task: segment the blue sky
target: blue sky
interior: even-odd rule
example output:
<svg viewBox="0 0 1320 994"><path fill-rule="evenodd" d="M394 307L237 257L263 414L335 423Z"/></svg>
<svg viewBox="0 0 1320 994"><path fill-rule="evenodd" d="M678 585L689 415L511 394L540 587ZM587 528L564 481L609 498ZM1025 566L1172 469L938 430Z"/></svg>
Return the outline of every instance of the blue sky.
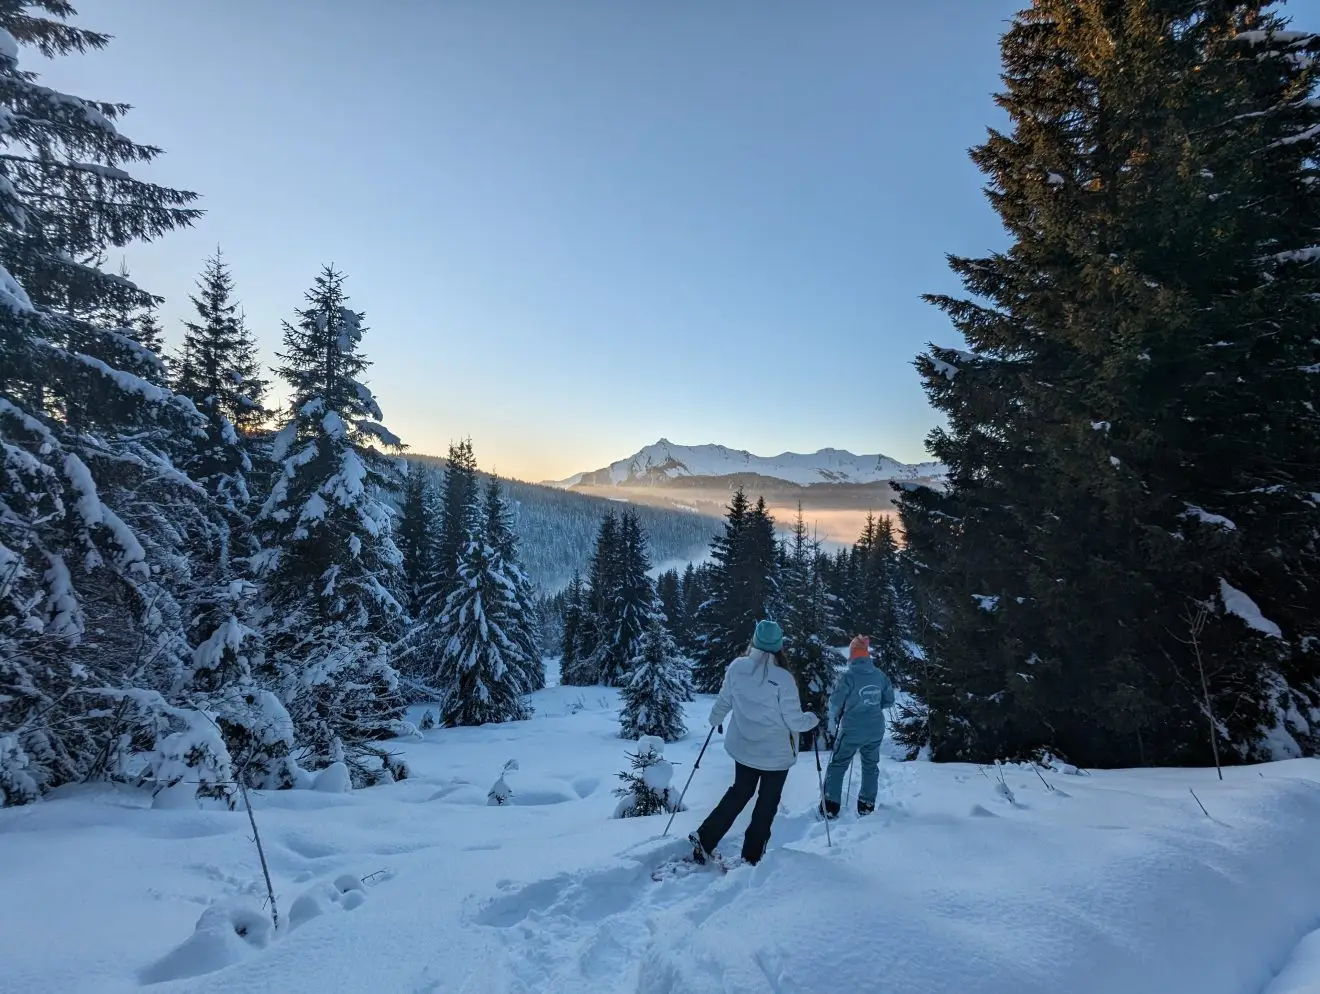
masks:
<svg viewBox="0 0 1320 994"><path fill-rule="evenodd" d="M193 229L126 252L135 280L168 299L162 315L174 341L197 270L218 242L232 264L241 300L269 358L279 343L280 327L323 262L345 269L354 305L367 313L370 378L391 427L419 452L441 452L450 438L472 435L482 467L534 480L601 466L663 436L688 445L712 441L765 454L833 447L921 460L924 434L935 422L910 361L925 342L957 343L955 331L918 294L957 289L943 253L981 253L1004 242L966 151L996 119L997 39L1020 0L926 0L920 5L858 0L813 4L735 0L627 4L598 0L347 3L342 0L120 0L84 7L82 23L117 35L106 52L47 63L28 52L24 64L77 95L134 103L123 130L168 152L145 175L202 193L207 216Z"/></svg>

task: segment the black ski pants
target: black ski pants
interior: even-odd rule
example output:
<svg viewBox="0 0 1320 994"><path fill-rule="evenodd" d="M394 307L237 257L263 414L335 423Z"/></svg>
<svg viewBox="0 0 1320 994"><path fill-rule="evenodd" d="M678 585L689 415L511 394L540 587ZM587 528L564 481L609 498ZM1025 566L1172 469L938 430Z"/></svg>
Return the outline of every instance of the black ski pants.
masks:
<svg viewBox="0 0 1320 994"><path fill-rule="evenodd" d="M777 812L788 771L762 771L736 762L735 782L696 832L707 852L713 851L728 832L749 801L756 795L756 801L750 824L744 836L742 858L752 864L759 862L768 845L773 820Z"/></svg>

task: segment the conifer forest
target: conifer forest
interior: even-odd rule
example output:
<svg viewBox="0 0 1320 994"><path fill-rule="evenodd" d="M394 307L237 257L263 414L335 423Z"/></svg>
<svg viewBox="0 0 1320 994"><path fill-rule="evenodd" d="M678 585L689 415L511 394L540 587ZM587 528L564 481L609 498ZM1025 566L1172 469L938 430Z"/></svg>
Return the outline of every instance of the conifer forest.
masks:
<svg viewBox="0 0 1320 994"><path fill-rule="evenodd" d="M638 509L596 514L594 544L578 540L576 574L534 582L511 517L508 484L480 474L471 441L455 442L443 461L410 462L366 380L374 331L350 296L350 276L327 264L290 303L276 369L263 369L223 251L202 263L177 352L165 348L155 295L105 263L113 249L193 224L198 195L133 177L161 152L127 136L124 107L55 92L36 83L23 52L69 54L106 45L107 37L66 23L63 3L0 6L2 90L3 489L0 519L0 788L8 805L82 778L148 777L164 788L186 775L205 784L284 785L337 761L362 785L407 774L381 743L400 732L407 702L433 696L449 725L522 718L554 652L567 685L666 686L663 696L712 693L758 617L782 618L809 708L822 709L834 676L833 648L857 631L874 635L878 658L907 691L898 735L936 759L981 761L1048 751L1094 766L1175 765L1314 754L1320 741L1320 415L1316 415L1320 271L1315 41L1250 3L1185 17L1144 6L1120 26L1127 59L1093 62L1091 22L1038 3L1004 35L1002 107L1011 123L971 152L1013 245L995 256L950 259L967 296L931 296L969 348L930 347L915 364L944 423L928 440L948 474L943 486L901 485L900 515L875 518L852 548L825 550L801 518L785 527L740 489L732 497L705 561L656 576Z"/></svg>
<svg viewBox="0 0 1320 994"><path fill-rule="evenodd" d="M833 0L827 4L353 3L283 0L260 11L220 2L0 0L0 909L0 991L501 994L803 994L878 990L940 994L1314 994L1320 990L1320 8L1314 0Z"/></svg>

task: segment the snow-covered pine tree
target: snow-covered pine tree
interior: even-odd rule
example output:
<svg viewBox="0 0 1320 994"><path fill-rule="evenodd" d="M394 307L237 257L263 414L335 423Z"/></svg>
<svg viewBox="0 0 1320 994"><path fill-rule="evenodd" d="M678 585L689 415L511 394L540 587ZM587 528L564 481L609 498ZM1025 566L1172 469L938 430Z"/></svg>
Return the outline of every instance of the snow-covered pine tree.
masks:
<svg viewBox="0 0 1320 994"><path fill-rule="evenodd" d="M294 786L295 766L290 758L295 746L293 722L280 698L257 682L255 674L264 667L265 655L261 631L243 619L252 619L257 599L256 586L244 581L234 581L213 591L201 604L218 623L199 622L197 628L211 633L195 647L178 686L170 696L211 716L222 735L234 770L249 786L263 790Z"/></svg>
<svg viewBox="0 0 1320 994"><path fill-rule="evenodd" d="M426 596L435 600L443 605L457 584L459 561L469 546L473 533L479 530L481 515L476 461L471 440L467 439L450 444L441 486L439 534L433 579Z"/></svg>
<svg viewBox="0 0 1320 994"><path fill-rule="evenodd" d="M34 74L18 68L24 46L49 55L102 48L108 36L62 23L73 11L63 4L0 3L0 229L0 611L0 786L6 804L18 803L72 779L119 774L124 740L152 740L164 712L159 692L176 682L188 650L179 592L194 582L183 539L214 536L216 523L201 489L175 468L195 433L204 427L192 404L160 388L161 360L132 336L99 326L89 318L129 304L149 306L151 295L91 263L104 258L105 250L192 223L194 194L133 180L124 166L153 160L160 150L135 144L117 126L126 106L82 100L38 85Z"/></svg>
<svg viewBox="0 0 1320 994"><path fill-rule="evenodd" d="M479 531L472 536L459 561L457 581L438 620L419 636L422 657L434 660L436 669L430 685L443 689L446 695L441 710L441 721L446 727L471 726L528 718L528 709L522 698L522 651L508 631L515 586L499 553Z"/></svg>
<svg viewBox="0 0 1320 994"><path fill-rule="evenodd" d="M988 258L951 260L972 299L932 298L951 318L972 351L932 348L917 361L928 393L949 424L931 435L930 450L951 469L947 494L904 494L904 529L917 565L918 601L937 612L921 643L930 666L929 730L936 759L985 760L1048 748L1086 766L1209 762L1208 717L1226 756L1244 761L1317 751L1320 618L1311 606L1320 581L1320 436L1314 402L1320 274L1317 264L1320 38L1291 30L1265 3L1085 4L1050 0L1019 14L1002 41L1005 92L998 97L1013 126L973 151L1014 245ZM1214 662L1209 717L1195 679L1197 652ZM1188 642L1187 614L1205 608L1210 615L1195 647Z"/></svg>
<svg viewBox="0 0 1320 994"><path fill-rule="evenodd" d="M530 693L544 688L546 683L542 641L536 593L519 562L517 537L513 531L499 478L491 476L485 489L482 508L485 540L496 550L503 565L503 571L512 583L505 630L519 651L516 667L520 691Z"/></svg>
<svg viewBox="0 0 1320 994"><path fill-rule="evenodd" d="M800 503L781 575L781 586L785 603L785 652L802 696L803 709L819 715L825 714L836 676L835 667L837 659L831 647L844 640L835 615L835 602L828 590L821 569L822 555L819 542L809 536ZM803 747L809 749L815 732L803 735Z"/></svg>
<svg viewBox="0 0 1320 994"><path fill-rule="evenodd" d="M684 702L691 699L690 668L687 660L682 657L661 619L654 614L650 619L628 669L628 677L621 694L623 705L620 716L622 738L633 739L648 735L670 742L683 738L687 730L684 718Z"/></svg>
<svg viewBox="0 0 1320 994"><path fill-rule="evenodd" d="M400 555L392 536L392 513L382 494L399 483L399 461L380 450L401 448L400 440L382 425L379 404L359 378L369 364L361 351L362 315L347 306L341 273L327 266L317 278L295 323L285 322L280 374L292 387L291 405L273 447L280 469L258 519L263 535L262 565L269 622L267 634L268 663L295 724L297 743L312 768L328 766L334 741L342 741L355 785L369 784L385 775L382 752L369 744L395 733L402 715L402 699L388 650L404 614L392 590L397 588Z"/></svg>
<svg viewBox="0 0 1320 994"><path fill-rule="evenodd" d="M410 459L397 524L397 542L401 555L401 602L408 616L415 621L422 618L428 587L437 572L439 510L431 472L424 463Z"/></svg>
<svg viewBox="0 0 1320 994"><path fill-rule="evenodd" d="M615 818L641 817L675 811L678 804L678 791L672 786L673 766L663 757L664 741L654 736L643 736L637 743L636 752L627 754L630 762L630 770L617 774L623 784L613 792L621 799L615 810Z"/></svg>

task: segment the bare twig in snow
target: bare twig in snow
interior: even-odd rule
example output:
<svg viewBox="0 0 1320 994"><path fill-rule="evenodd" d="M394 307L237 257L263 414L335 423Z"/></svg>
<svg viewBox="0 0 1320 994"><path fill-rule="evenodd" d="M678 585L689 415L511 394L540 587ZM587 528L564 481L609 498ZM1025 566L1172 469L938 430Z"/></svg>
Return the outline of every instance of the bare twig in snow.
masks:
<svg viewBox="0 0 1320 994"><path fill-rule="evenodd" d="M1198 672L1201 692L1201 706L1209 725L1210 744L1219 780L1224 780L1217 741L1217 727L1209 690L1209 682L1200 643L1200 638L1206 626L1209 616L1209 609L1204 603L1192 602L1186 608L1183 619L1188 626L1189 638L1179 640L1192 648Z"/></svg>
<svg viewBox="0 0 1320 994"><path fill-rule="evenodd" d="M1047 790L1052 792L1056 789L1052 784L1045 780L1038 765L1033 763L1032 767L1047 789Z"/></svg>
<svg viewBox="0 0 1320 994"><path fill-rule="evenodd" d="M240 777L238 783L249 818L253 833L253 840L257 849L268 893L274 927L278 933L279 925L278 910L262 842L260 837L246 785Z"/></svg>

